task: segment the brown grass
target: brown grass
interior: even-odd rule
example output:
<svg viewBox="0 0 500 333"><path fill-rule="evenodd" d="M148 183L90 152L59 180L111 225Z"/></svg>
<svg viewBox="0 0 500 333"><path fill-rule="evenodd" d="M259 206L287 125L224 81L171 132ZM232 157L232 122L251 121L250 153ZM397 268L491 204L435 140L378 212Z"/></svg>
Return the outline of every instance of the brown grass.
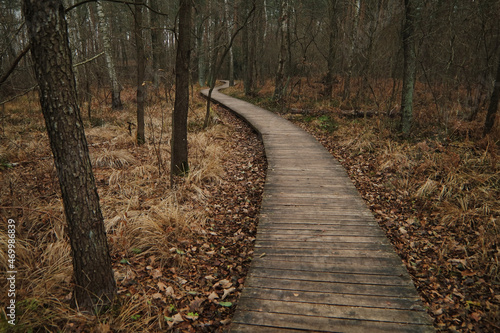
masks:
<svg viewBox="0 0 500 333"><path fill-rule="evenodd" d="M226 155L225 140L231 133L225 125L214 125L204 131L200 131L204 104L197 99L191 104L198 108L190 111L190 124L193 129L189 134L190 163L191 173L171 189L169 176L171 105L163 101L154 101L146 110L146 145L136 146L134 138L135 132L130 135L127 122L135 122L134 107L127 98L133 95L130 89L123 92L126 109L115 113L103 105L94 104L94 117L99 117L99 126L92 127L86 118L86 133L106 227L119 286L133 279L134 272L126 265L120 264L121 260L154 261L161 267L180 267L186 263L177 250L185 246L182 242L189 237L203 237L206 233L206 215L204 204L209 193L203 189L205 185L218 184L224 171L221 164ZM83 315L68 307L72 289L72 268L69 244L65 232L65 222L56 175L40 110L30 94L7 105L0 131L0 203L1 224L0 229L0 269L3 275L7 270L6 243L6 220L13 217L17 223L16 264L17 274L17 326L9 328L14 331L78 331L81 326L96 332L105 332L110 328L123 332L160 330L168 327L163 311L146 300L150 291L148 286L138 286L137 295L128 297L110 313L100 316ZM8 327L4 320L0 320L0 332ZM0 300L5 304L7 294L1 293ZM3 277L0 284L2 291L6 281Z"/></svg>

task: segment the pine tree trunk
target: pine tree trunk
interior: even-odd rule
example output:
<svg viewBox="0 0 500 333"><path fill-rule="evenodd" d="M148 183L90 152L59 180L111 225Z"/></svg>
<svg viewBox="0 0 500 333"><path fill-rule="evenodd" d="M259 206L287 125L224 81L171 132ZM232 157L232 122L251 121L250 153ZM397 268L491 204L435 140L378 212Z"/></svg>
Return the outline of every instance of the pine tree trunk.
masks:
<svg viewBox="0 0 500 333"><path fill-rule="evenodd" d="M404 59L403 80L401 109L401 131L403 135L408 136L413 122L413 96L415 79L416 67L415 40L415 31L414 27L415 13L415 4L414 0L405 0L405 20L403 28L403 47Z"/></svg>
<svg viewBox="0 0 500 333"><path fill-rule="evenodd" d="M123 105L122 104L120 96L121 89L117 79L117 75L115 69L115 62L113 57L110 36L110 32L108 27L108 23L105 15L102 0L96 1L97 14L98 18L98 25L103 44L104 51L107 69L109 77L111 82L112 88L112 109L121 109Z"/></svg>
<svg viewBox="0 0 500 333"><path fill-rule="evenodd" d="M499 61L495 81L486 118L484 129L484 136L490 134L494 126L500 98L500 57Z"/></svg>
<svg viewBox="0 0 500 333"><path fill-rule="evenodd" d="M145 73L145 61L144 42L142 36L142 24L143 20L142 9L143 0L135 0L135 36L136 44L137 66L137 112L136 110L137 118L137 142L139 145L145 143L145 129L144 112L146 87L144 83Z"/></svg>
<svg viewBox="0 0 500 333"><path fill-rule="evenodd" d="M31 43L31 49L36 77L40 91L40 100L57 171L68 227L68 233L72 252L75 286L73 297L74 304L81 310L96 310L112 303L116 294L116 286L97 192L84 131L76 96L76 89L63 6L60 0L23 0L23 9Z"/></svg>
<svg viewBox="0 0 500 333"><path fill-rule="evenodd" d="M171 164L171 183L174 183L174 176L184 175L189 172L188 155L187 126L187 121L189 105L189 75L190 53L191 45L190 41L191 31L191 18L192 4L191 0L180 0L179 19L179 30L175 70L176 74L176 85L174 109L172 117Z"/></svg>

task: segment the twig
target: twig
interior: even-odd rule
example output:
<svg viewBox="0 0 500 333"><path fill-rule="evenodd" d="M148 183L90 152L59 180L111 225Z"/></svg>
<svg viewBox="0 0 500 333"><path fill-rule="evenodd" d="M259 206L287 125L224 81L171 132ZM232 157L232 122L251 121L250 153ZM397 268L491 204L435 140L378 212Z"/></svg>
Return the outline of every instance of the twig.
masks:
<svg viewBox="0 0 500 333"><path fill-rule="evenodd" d="M3 74L0 78L0 86L6 81L9 76L10 76L17 66L17 65L22 59L25 55L30 49L31 48L31 44L28 44L18 55L10 67L5 74Z"/></svg>
<svg viewBox="0 0 500 333"><path fill-rule="evenodd" d="M12 97L4 101L0 102L0 105L2 105L12 101L18 98L19 97L23 96L33 90L39 85L37 84L32 87L19 94Z"/></svg>
<svg viewBox="0 0 500 333"><path fill-rule="evenodd" d="M84 0L71 6L65 9L65 12L68 12L77 7L86 3L95 2L99 1L97 0ZM148 5L142 2L141 6L143 6L152 12L159 15L166 16L168 17L169 15L165 13L160 12L154 9ZM136 3L130 1L120 0L100 0L103 1L115 3L119 3L129 5L136 5Z"/></svg>
<svg viewBox="0 0 500 333"><path fill-rule="evenodd" d="M84 60L84 61L73 65L74 69L75 68L77 67L85 64L92 61L105 54L104 50L103 52L100 53L86 60Z"/></svg>

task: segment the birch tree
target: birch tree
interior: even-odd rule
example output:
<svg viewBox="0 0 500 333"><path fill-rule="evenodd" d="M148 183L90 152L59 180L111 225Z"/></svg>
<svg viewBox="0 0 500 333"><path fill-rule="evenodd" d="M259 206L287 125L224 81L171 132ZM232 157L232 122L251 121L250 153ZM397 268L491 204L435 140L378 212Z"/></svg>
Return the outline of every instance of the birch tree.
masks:
<svg viewBox="0 0 500 333"><path fill-rule="evenodd" d="M233 28L233 23L230 17L230 14L228 0L224 0L225 20L228 40L231 40ZM229 48L229 84L230 86L234 86L234 56L232 43Z"/></svg>
<svg viewBox="0 0 500 333"><path fill-rule="evenodd" d="M403 71L403 82L401 106L401 132L406 136L408 136L413 122L413 98L415 78L416 66L415 39L415 11L416 5L414 0L404 0L405 16L402 35L403 39L404 66Z"/></svg>
<svg viewBox="0 0 500 333"><path fill-rule="evenodd" d="M134 10L135 26L134 31L136 43L137 69L137 112L136 110L137 118L137 144L145 144L145 126L144 113L146 88L144 83L145 73L145 60L144 43L142 34L143 14L143 0L135 0L135 12Z"/></svg>
<svg viewBox="0 0 500 333"><path fill-rule="evenodd" d="M96 1L96 5L98 21L98 27L103 45L107 71L111 83L112 103L112 109L122 109L122 104L120 96L121 88L117 76L115 68L115 63L113 55L110 35L109 24L106 18L103 5L101 0Z"/></svg>

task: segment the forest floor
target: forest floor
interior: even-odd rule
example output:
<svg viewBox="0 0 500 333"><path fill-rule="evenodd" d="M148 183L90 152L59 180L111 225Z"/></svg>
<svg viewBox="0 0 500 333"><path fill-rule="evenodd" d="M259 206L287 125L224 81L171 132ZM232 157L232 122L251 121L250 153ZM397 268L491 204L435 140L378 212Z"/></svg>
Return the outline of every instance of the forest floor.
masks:
<svg viewBox="0 0 500 333"><path fill-rule="evenodd" d="M497 127L496 138L481 139L481 120L470 122L450 117L446 131L428 111L434 107L420 104L416 109L414 136L405 139L398 135L397 120L384 113L370 117L350 110L349 106L335 99L329 101L320 95L322 85L299 82L301 93L290 94L286 104L272 101L273 86L269 81L251 98L244 97L241 84L224 92L244 99L280 114L315 136L342 164L405 264L437 329L448 332L500 332L500 187L499 148L500 134ZM374 110L373 104L368 103L360 109ZM421 99L424 93L417 91L418 95Z"/></svg>
<svg viewBox="0 0 500 333"><path fill-rule="evenodd" d="M203 131L204 102L194 93L189 123L191 174L171 189L169 180L170 122L171 102L152 97L146 112L146 145L137 146L128 124L135 121L133 90L121 93L126 106L124 111L111 111L103 94L94 99L92 122L85 118L87 135L118 285L119 301L112 311L95 316L81 313L70 308L72 267L57 179L36 95L28 96L1 108L0 139L0 241L7 244L6 220L13 217L17 223L16 263L17 275L17 326L8 327L4 312L0 313L0 331L121 332L143 331L204 332L224 331L230 321L250 263L266 167L262 144L246 125L226 111L215 107L214 122ZM500 180L498 166L498 145L474 138L477 123L452 127L448 136L430 135L433 130L407 140L397 137L392 118L381 116L366 118L346 117L339 107L318 97L317 89L302 89L302 94L284 107L271 101L272 90L268 82L252 101L279 113L314 134L344 166L406 265L438 330L467 332L491 332L500 330L499 215ZM2 274L8 270L6 252L2 250L0 256ZM7 295L1 293L0 302L5 305ZM241 86L231 92L241 97ZM0 285L2 291L6 280L2 278Z"/></svg>
<svg viewBox="0 0 500 333"><path fill-rule="evenodd" d="M118 302L111 312L94 316L69 308L72 290L72 265L59 187L36 95L29 96L7 106L3 111L0 132L0 215L2 222L0 228L1 244L7 244L6 220L11 218L17 220L16 267L17 271L16 292L17 326L10 326L6 321L4 306L0 314L0 332L156 332L169 330L175 332L221 332L229 324L252 257L255 232L265 176L266 162L262 144L248 126L225 110L215 107L214 120L207 130L202 130L205 101L194 94L189 119L190 175L170 188L169 167L171 103L164 100L150 100L146 113L146 145L137 146L127 124L135 121L133 90L121 92L126 106L123 111L113 111L106 107L107 99L103 96L94 100L92 123L85 119L87 137L118 286ZM1 276L8 272L6 249L1 248L0 259ZM8 304L7 293L1 293L0 304ZM6 279L2 278L0 290L6 290Z"/></svg>

